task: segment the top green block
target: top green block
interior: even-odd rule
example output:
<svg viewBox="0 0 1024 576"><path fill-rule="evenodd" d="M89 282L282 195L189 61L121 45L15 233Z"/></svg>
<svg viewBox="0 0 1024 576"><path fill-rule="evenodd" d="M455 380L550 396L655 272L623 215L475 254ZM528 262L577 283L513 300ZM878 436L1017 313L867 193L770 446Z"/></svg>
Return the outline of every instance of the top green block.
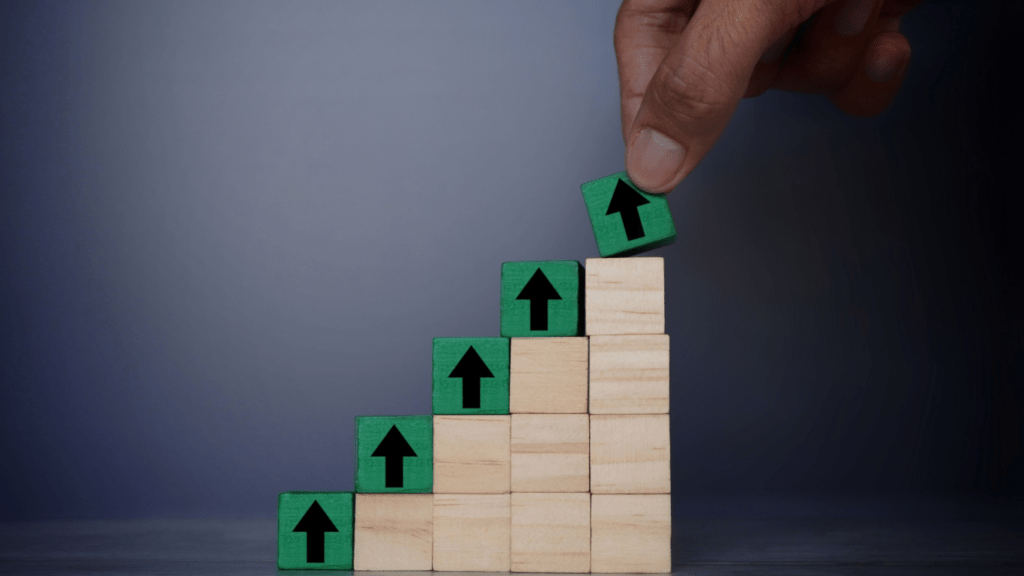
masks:
<svg viewBox="0 0 1024 576"><path fill-rule="evenodd" d="M634 255L675 241L676 231L669 209L666 196L662 194L649 194L641 191L634 186L624 171L610 176L582 184L581 188L600 254L603 257Z"/></svg>

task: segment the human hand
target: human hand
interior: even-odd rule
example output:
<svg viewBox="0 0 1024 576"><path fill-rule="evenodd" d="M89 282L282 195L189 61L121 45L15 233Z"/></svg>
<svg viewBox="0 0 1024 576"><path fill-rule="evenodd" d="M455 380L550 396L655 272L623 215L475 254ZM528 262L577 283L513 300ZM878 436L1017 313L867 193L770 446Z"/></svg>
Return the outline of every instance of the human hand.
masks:
<svg viewBox="0 0 1024 576"><path fill-rule="evenodd" d="M910 44L899 31L900 18L921 0L625 0L619 10L613 35L619 71L623 136L627 146L626 169L632 182L649 192L670 192L708 152L724 130L741 98L759 95L771 88L826 95L839 109L856 116L873 116L886 108L899 90L910 55Z"/></svg>

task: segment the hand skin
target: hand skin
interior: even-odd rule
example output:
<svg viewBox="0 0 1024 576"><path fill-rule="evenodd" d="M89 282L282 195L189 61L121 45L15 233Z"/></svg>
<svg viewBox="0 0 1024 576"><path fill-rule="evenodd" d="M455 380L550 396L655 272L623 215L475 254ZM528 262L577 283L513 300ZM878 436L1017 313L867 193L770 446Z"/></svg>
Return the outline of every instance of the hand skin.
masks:
<svg viewBox="0 0 1024 576"><path fill-rule="evenodd" d="M826 95L839 109L856 116L873 116L884 110L897 94L910 58L910 44L899 31L900 18L921 0L625 0L618 11L614 34L620 84L623 138L626 144L626 168L631 180L646 192L668 193L687 176L717 141L742 98L757 96L771 88Z"/></svg>

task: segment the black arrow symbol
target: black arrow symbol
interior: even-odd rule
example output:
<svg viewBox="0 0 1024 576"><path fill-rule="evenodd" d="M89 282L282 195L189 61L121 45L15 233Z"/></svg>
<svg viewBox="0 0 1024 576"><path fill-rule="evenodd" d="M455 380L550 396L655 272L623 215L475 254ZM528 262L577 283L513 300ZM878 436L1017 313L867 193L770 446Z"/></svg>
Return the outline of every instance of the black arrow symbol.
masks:
<svg viewBox="0 0 1024 576"><path fill-rule="evenodd" d="M481 402L481 386L480 381L481 377L491 378L495 377L471 345L448 377L463 379L463 408L480 408Z"/></svg>
<svg viewBox="0 0 1024 576"><path fill-rule="evenodd" d="M530 331L548 330L548 300L561 300L560 296L539 267L516 299L530 301Z"/></svg>
<svg viewBox="0 0 1024 576"><path fill-rule="evenodd" d="M325 532L339 532L336 527L316 500L312 504L292 532L305 532L307 536L307 563L325 563Z"/></svg>
<svg viewBox="0 0 1024 576"><path fill-rule="evenodd" d="M403 470L404 466L403 458L417 456L397 427L393 425L371 456L385 458L385 488L401 488L404 484Z"/></svg>
<svg viewBox="0 0 1024 576"><path fill-rule="evenodd" d="M610 201L606 215L620 214L626 234L627 240L631 241L646 236L639 216L638 207L650 203L642 195L620 178Z"/></svg>

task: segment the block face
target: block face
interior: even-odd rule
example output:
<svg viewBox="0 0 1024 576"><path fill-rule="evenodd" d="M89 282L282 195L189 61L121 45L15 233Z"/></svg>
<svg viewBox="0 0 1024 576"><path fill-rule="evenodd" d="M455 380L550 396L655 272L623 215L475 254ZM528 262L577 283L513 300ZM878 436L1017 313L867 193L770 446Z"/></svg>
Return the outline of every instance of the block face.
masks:
<svg viewBox="0 0 1024 576"><path fill-rule="evenodd" d="M355 487L357 493L414 493L431 492L433 485L433 431L431 415L417 416L368 416L356 417L356 432L357 454Z"/></svg>
<svg viewBox="0 0 1024 576"><path fill-rule="evenodd" d="M669 335L596 335L589 338L590 353L589 396L590 414L667 414L669 410Z"/></svg>
<svg viewBox="0 0 1024 576"><path fill-rule="evenodd" d="M488 494L434 494L434 538L433 569L437 571L491 571L510 572L511 503L509 494L492 495Z"/></svg>
<svg viewBox="0 0 1024 576"><path fill-rule="evenodd" d="M509 338L434 338L433 343L433 414L509 414L509 377L510 347Z"/></svg>
<svg viewBox="0 0 1024 576"><path fill-rule="evenodd" d="M605 573L671 573L671 504L669 494L633 495L622 495L594 494L592 498L592 548L591 571Z"/></svg>
<svg viewBox="0 0 1024 576"><path fill-rule="evenodd" d="M591 493L632 494L670 494L670 448L669 415L590 415L591 449Z"/></svg>
<svg viewBox="0 0 1024 576"><path fill-rule="evenodd" d="M512 509L511 559L513 572L544 572L581 573L590 572L590 493L558 493L548 494L526 493L513 493L511 497Z"/></svg>
<svg viewBox="0 0 1024 576"><path fill-rule="evenodd" d="M585 277L587 306L586 311L586 329L588 335L663 334L665 321L664 260L659 257L644 258L606 259L587 259Z"/></svg>
<svg viewBox="0 0 1024 576"><path fill-rule="evenodd" d="M514 413L586 413L588 391L588 343L586 337L567 337L563 338L511 338L510 411Z"/></svg>
<svg viewBox="0 0 1024 576"><path fill-rule="evenodd" d="M589 417L585 414L516 414L511 416L512 428L511 453L512 492L588 492L590 487L589 476Z"/></svg>
<svg viewBox="0 0 1024 576"><path fill-rule="evenodd" d="M439 415L434 417L435 458L434 465L434 492L454 494L502 494L510 492L510 416L449 416Z"/></svg>
<svg viewBox="0 0 1024 576"><path fill-rule="evenodd" d="M676 231L665 194L649 194L640 190L631 182L626 172L620 173L582 184L581 188L600 254L604 257L632 255L671 243L676 239Z"/></svg>
<svg viewBox="0 0 1024 576"><path fill-rule="evenodd" d="M433 494L356 494L356 504L354 549L354 570L431 570L433 545Z"/></svg>
<svg viewBox="0 0 1024 576"><path fill-rule="evenodd" d="M503 263L501 274L501 293L500 334L505 337L522 336L575 336L583 334L583 314L582 267L578 261L521 261Z"/></svg>
<svg viewBox="0 0 1024 576"><path fill-rule="evenodd" d="M279 495L278 516L278 546L277 565L279 569L316 569L351 570L353 566L353 492L286 492Z"/></svg>

